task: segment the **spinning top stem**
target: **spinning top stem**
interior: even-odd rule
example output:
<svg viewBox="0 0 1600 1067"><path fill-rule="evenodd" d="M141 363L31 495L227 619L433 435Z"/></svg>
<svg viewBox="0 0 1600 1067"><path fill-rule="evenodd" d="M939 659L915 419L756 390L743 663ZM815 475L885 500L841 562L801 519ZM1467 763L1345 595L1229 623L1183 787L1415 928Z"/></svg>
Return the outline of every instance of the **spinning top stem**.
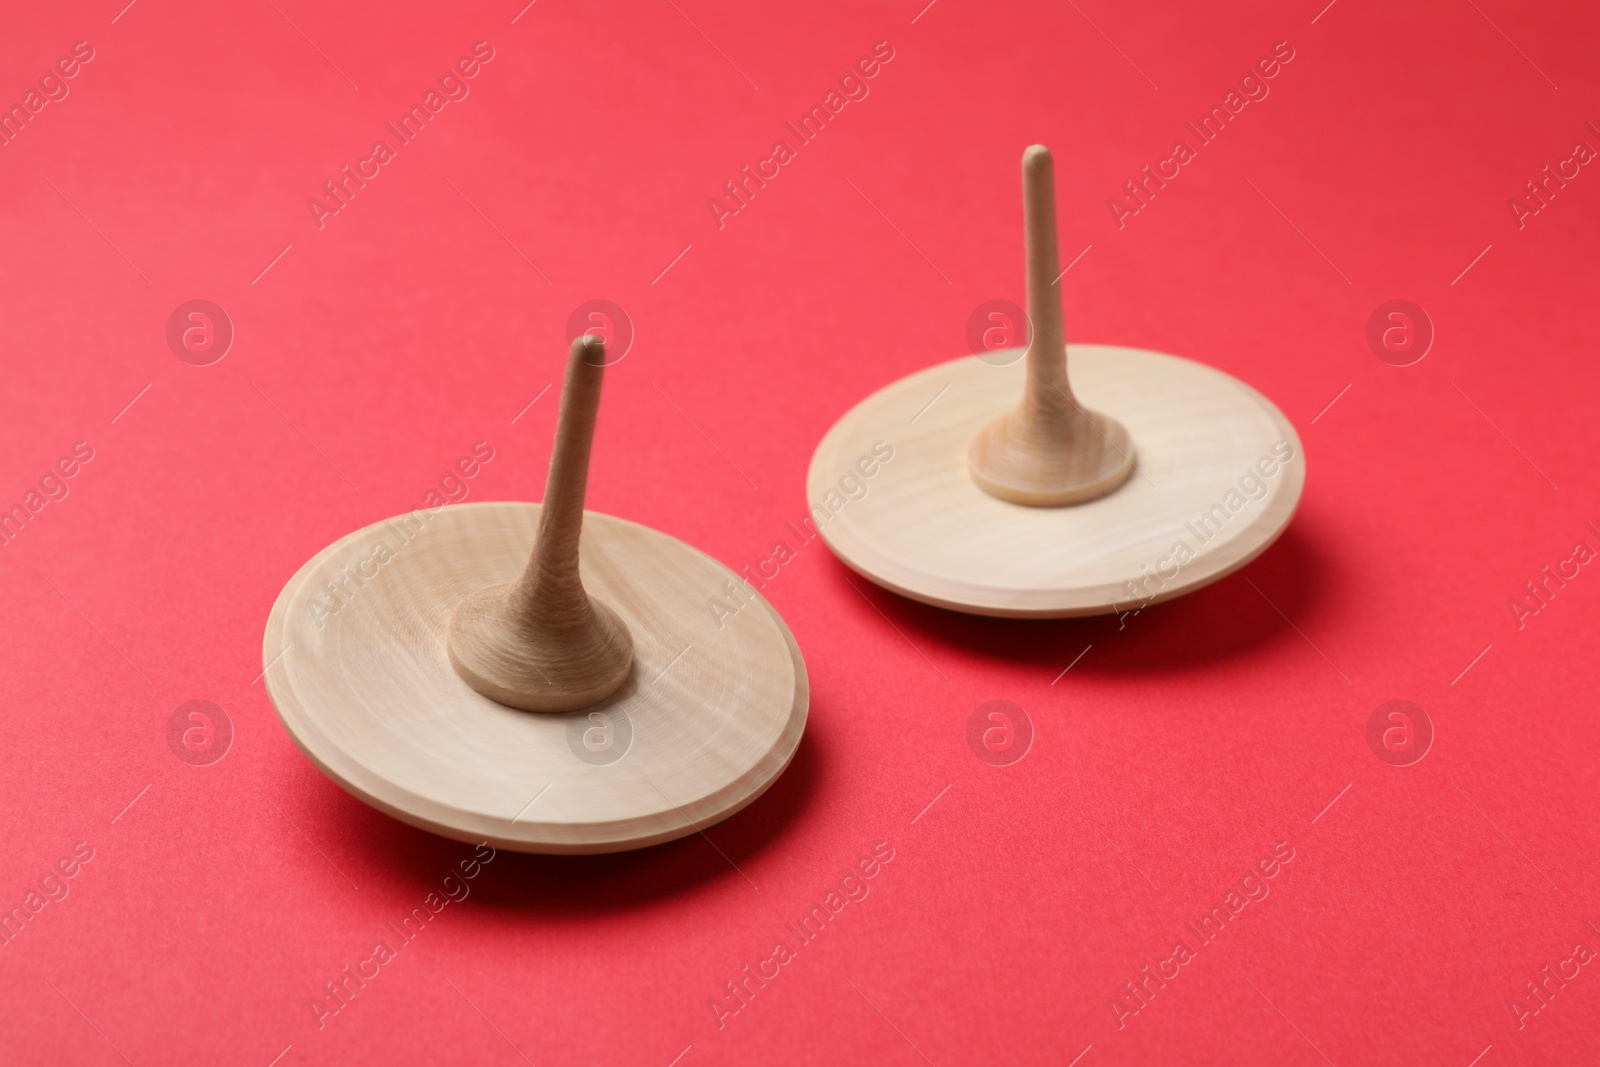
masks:
<svg viewBox="0 0 1600 1067"><path fill-rule="evenodd" d="M1035 506L1054 506L1090 501L1115 489L1132 473L1134 449L1126 431L1115 419L1083 408L1073 396L1068 376L1061 296L1052 156L1046 147L1037 144L1026 149L1022 162L1027 308L1030 324L1024 393L1020 406L983 427L969 445L969 469L978 486L992 495L1014 503Z"/></svg>
<svg viewBox="0 0 1600 1067"><path fill-rule="evenodd" d="M1030 329L1029 347L1026 356L1027 376L1023 404L1035 419L1066 431L1080 415L1066 372L1063 306L1057 280L1059 263L1052 156L1042 145L1025 150L1022 167L1026 298Z"/></svg>
<svg viewBox="0 0 1600 1067"><path fill-rule="evenodd" d="M579 573L579 549L589 462L603 379L604 347L599 339L586 336L572 342L564 383L555 441L535 542L527 567L515 582L486 588L469 595L452 614L447 640L450 660L457 673L481 694L508 706L539 712L567 712L587 707L608 697L622 685L632 669L633 643L627 626L610 607L586 594Z"/></svg>

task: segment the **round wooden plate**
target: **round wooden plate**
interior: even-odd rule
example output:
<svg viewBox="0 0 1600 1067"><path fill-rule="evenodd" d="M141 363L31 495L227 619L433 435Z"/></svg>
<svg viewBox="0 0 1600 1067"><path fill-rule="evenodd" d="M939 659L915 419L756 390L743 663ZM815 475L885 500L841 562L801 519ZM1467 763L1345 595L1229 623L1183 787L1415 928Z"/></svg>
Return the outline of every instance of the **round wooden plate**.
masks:
<svg viewBox="0 0 1600 1067"><path fill-rule="evenodd" d="M1258 391L1219 370L1186 359L1145 350L1099 345L1067 346L1072 389L1084 407L1106 413L1126 426L1135 452L1135 473L1115 491L1089 502L1059 507L1031 507L1002 501L979 488L968 471L967 446L979 427L1019 402L1027 366L1019 350L953 360L899 380L858 403L829 430L814 453L806 484L814 520L833 552L859 574L906 597L953 610L1000 617L1063 617L1105 614L1166 600L1218 580L1261 554L1286 528L1304 490L1305 466L1300 439L1286 417ZM893 458L876 469L858 500L840 485L880 441L893 448Z"/></svg>
<svg viewBox="0 0 1600 1067"><path fill-rule="evenodd" d="M292 738L318 768L357 798L407 823L454 839L525 852L599 854L674 840L732 815L756 799L790 763L805 726L810 688L802 655L781 617L728 568L676 538L612 516L587 511L582 529L580 573L586 590L615 609L632 631L635 653L632 675L612 697L576 713L548 714L515 710L482 696L458 676L448 660L444 635L452 609L474 588L514 580L527 565L541 505L495 502L457 505L373 524L325 548L299 570L279 595L267 623L263 651L269 697ZM729 598L727 582L738 583L746 605L732 616L710 609L710 597Z"/></svg>

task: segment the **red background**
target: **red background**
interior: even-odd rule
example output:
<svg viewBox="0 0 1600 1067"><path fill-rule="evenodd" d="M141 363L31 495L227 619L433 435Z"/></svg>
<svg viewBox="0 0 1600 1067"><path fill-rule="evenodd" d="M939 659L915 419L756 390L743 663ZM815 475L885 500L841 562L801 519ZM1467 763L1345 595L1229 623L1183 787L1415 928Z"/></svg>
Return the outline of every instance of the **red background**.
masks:
<svg viewBox="0 0 1600 1067"><path fill-rule="evenodd" d="M1504 2L1187 5L807 4L761 13L702 0L587 6L556 0L337 11L325 4L101 1L14 9L0 38L0 99L17 100L80 39L96 56L0 155L1 500L15 503L80 439L96 456L0 555L0 674L4 680L0 894L8 908L80 840L95 856L0 954L5 1063L608 1063L882 1062L1412 1064L1594 1063L1600 975L1588 966L1520 1030L1507 1002L1582 940L1600 946L1593 693L1600 581L1585 568L1519 630L1508 600L1581 539L1597 549L1593 350L1600 179L1588 166L1520 230L1507 201L1581 139L1599 149L1594 8ZM1132 618L1033 624L955 617L863 584L814 542L765 589L807 655L811 721L796 763L761 802L708 834L623 857L562 859L504 855L320 1031L310 1003L471 852L369 811L315 771L279 726L259 681L262 626L277 591L303 561L345 532L413 506L477 440L496 448L469 498L539 499L553 430L554 392L511 421L559 373L568 314L596 296L626 307L638 340L607 380L589 506L666 530L737 568L765 558L805 509L803 478L814 442L852 402L908 372L964 353L967 315L984 300L1022 297L1018 157L1035 140L1056 150L1063 257L1070 338L1170 351L1228 370L1271 396L1303 434L1310 480L1294 525L1260 561L1214 587ZM469 89L320 231L305 204L480 39L496 51ZM896 52L870 88L720 231L705 203L881 40ZM1282 40L1296 56L1227 130L1119 231L1106 202ZM1109 1001L1281 840L1296 852L1270 889L1120 1030ZM710 1001L880 840L896 850L870 887L720 1030ZM237 330L231 352L207 368L180 363L164 341L173 308L196 297L220 303ZM1421 363L1397 369L1367 349L1366 317L1394 297L1425 307L1438 337ZM1424 707L1437 737L1421 763L1390 767L1367 748L1367 717L1395 697ZM968 715L992 698L1024 707L1037 735L1020 763L991 767L966 746ZM167 717L193 698L224 707L236 736L220 763L191 767L167 748Z"/></svg>

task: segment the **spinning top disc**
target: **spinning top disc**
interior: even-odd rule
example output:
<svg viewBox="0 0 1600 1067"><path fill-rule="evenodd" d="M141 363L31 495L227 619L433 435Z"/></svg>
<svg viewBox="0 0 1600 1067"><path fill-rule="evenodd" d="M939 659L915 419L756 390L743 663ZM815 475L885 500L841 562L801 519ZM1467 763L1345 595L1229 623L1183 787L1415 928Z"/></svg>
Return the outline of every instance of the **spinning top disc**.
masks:
<svg viewBox="0 0 1600 1067"><path fill-rule="evenodd" d="M806 488L820 532L836 555L859 574L906 597L953 610L1002 617L1069 617L1128 611L1199 588L1238 569L1265 550L1286 527L1301 496L1305 475L1301 444L1293 426L1265 396L1221 371L1178 357L1136 349L1072 344L1068 349L1075 392L1087 407L1111 413L1124 425L1138 453L1134 472L1117 489L1092 501L1060 507L1033 507L1002 500L979 487L968 469L967 446L979 429L1016 402L1027 370L1021 360L999 367L974 356L941 364L891 384L859 403L825 434L811 461ZM893 449L893 458L879 465L860 500L841 498L839 483L879 441ZM825 502L846 500L835 513Z"/></svg>
<svg viewBox="0 0 1600 1067"><path fill-rule="evenodd" d="M268 696L292 738L318 768L357 798L401 820L447 837L525 852L598 853L641 847L685 836L733 814L759 797L787 766L800 741L808 711L808 676L799 649L778 612L727 567L675 538L616 517L581 510L602 360L595 344L580 342L572 349L546 503L474 503L413 512L354 532L318 553L285 585L268 618L263 650Z"/></svg>
<svg viewBox="0 0 1600 1067"><path fill-rule="evenodd" d="M673 537L609 515L586 513L581 545L584 586L608 601L633 631L634 671L614 695L584 710L545 715L511 708L479 694L451 668L445 636L452 610L473 590L514 580L527 564L541 505L494 502L446 506L406 540L408 515L354 532L317 554L285 586L269 616L263 651L269 697L292 738L319 769L359 799L401 820L447 837L518 851L561 853L608 852L672 840L726 818L756 799L786 767L800 740L807 714L808 682L804 661L785 623L757 593L719 628L705 603L737 577L727 567ZM328 582L348 589L373 568L377 570L329 613Z"/></svg>
<svg viewBox="0 0 1600 1067"><path fill-rule="evenodd" d="M1064 617L1127 611L1199 588L1242 566L1273 542L1291 518L1305 482L1300 442L1289 420L1259 392L1219 371L1173 356L1129 348L1064 344L1051 155L1037 144L1024 153L1022 168L1029 346L945 363L896 382L862 401L828 431L814 454L807 481L813 521L838 557L862 575L898 593L937 606L996 617ZM872 483L858 500L847 490L871 470Z"/></svg>

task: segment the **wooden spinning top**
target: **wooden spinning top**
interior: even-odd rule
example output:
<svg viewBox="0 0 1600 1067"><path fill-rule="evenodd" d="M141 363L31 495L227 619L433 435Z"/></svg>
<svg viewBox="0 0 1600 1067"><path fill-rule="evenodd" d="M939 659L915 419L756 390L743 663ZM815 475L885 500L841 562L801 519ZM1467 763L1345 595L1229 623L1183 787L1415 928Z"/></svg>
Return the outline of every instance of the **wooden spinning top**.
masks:
<svg viewBox="0 0 1600 1067"><path fill-rule="evenodd" d="M605 363L603 342L587 335L572 342L563 390L555 443L537 537L527 568L516 582L488 587L471 594L452 614L448 635L449 657L454 668L475 690L503 704L535 712L566 712L586 707L612 694L627 677L633 665L633 642L628 628L615 611L588 595L580 579L578 561L588 467Z"/></svg>
<svg viewBox="0 0 1600 1067"><path fill-rule="evenodd" d="M1030 343L1025 356L1027 375L1020 406L986 424L974 436L967 456L973 480L985 491L1001 499L1032 506L1057 506L1091 500L1118 488L1134 470L1133 450L1126 428L1109 416L1083 408L1075 398L1069 381L1062 309L1052 156L1045 146L1033 145L1024 152L1022 163L1026 280Z"/></svg>
<svg viewBox="0 0 1600 1067"><path fill-rule="evenodd" d="M806 478L813 519L835 555L866 578L907 597L954 610L1003 617L1056 617L1131 612L1206 585L1245 565L1276 539L1292 517L1304 485L1305 465L1295 428L1269 400L1236 378L1191 360L1139 349L1064 343L1051 155L1037 144L1023 153L1024 235L1030 346L940 363L890 384L855 405L822 437Z"/></svg>
<svg viewBox="0 0 1600 1067"><path fill-rule="evenodd" d="M591 853L636 848L691 834L736 812L760 796L789 764L804 731L810 695L805 663L786 625L770 604L726 566L669 535L583 507L604 363L600 342L581 338L571 346L545 503L486 502L422 509L357 530L317 553L283 588L268 619L263 648L267 691L290 736L321 771L364 802L416 826L456 839L528 852ZM740 607L732 614L708 606L732 597Z"/></svg>

